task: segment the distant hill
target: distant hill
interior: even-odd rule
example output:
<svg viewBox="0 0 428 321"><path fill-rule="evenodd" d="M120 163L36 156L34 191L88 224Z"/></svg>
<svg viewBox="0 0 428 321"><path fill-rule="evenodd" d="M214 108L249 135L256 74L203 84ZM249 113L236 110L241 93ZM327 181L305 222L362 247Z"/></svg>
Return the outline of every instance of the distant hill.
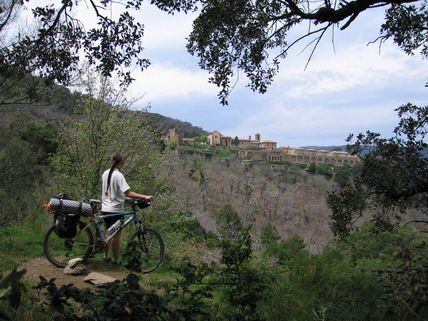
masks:
<svg viewBox="0 0 428 321"><path fill-rule="evenodd" d="M207 135L210 132L204 131L201 127L193 126L191 123L168 117L155 113L146 112L147 118L153 123L161 130L161 134L165 135L169 129L175 128L179 130L183 135L183 137L187 138L191 138L197 136Z"/></svg>
<svg viewBox="0 0 428 321"><path fill-rule="evenodd" d="M343 145L339 146L303 146L298 148L309 149L317 150L334 151L346 151L346 145Z"/></svg>
<svg viewBox="0 0 428 321"><path fill-rule="evenodd" d="M46 88L46 92L41 98L41 102L32 104L24 104L0 105L0 112L2 116L0 119L0 123L7 123L18 118L22 121L31 122L59 121L70 115L78 115L79 111L75 108L78 101L83 95L78 92L72 92L67 88L60 86L55 86L51 88ZM182 133L185 138L191 138L196 136L207 135L208 132L199 127L192 125L191 123L171 118L155 113L140 111L131 111L138 113L144 113L149 123L159 128L162 135L165 135L169 129L176 128Z"/></svg>

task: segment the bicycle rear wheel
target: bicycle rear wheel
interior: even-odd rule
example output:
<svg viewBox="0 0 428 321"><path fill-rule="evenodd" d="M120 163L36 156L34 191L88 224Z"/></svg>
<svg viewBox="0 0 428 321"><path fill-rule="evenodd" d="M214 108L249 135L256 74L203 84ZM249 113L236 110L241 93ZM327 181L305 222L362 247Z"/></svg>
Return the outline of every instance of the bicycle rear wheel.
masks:
<svg viewBox="0 0 428 321"><path fill-rule="evenodd" d="M54 225L48 231L44 239L43 247L46 258L53 264L59 267L63 267L67 266L69 260L76 258L82 258L84 262L90 255L93 249L94 239L92 234L88 227L82 231L78 226L78 234L73 238L60 238L54 231Z"/></svg>
<svg viewBox="0 0 428 321"><path fill-rule="evenodd" d="M129 255L130 254L138 259L138 263L140 266L141 272L146 273L152 272L160 265L163 260L164 256L164 244L162 239L160 235L155 231L145 227L143 231L138 231L130 238L125 252Z"/></svg>

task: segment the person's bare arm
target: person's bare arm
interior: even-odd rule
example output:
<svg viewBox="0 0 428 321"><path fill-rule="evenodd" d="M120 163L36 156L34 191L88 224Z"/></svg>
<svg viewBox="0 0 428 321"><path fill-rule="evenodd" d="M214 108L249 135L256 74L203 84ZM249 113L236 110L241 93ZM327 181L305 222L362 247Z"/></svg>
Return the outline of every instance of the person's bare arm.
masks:
<svg viewBox="0 0 428 321"><path fill-rule="evenodd" d="M128 198L136 198L148 200L153 200L154 198L154 196L149 195L145 195L134 192L130 190L128 190L125 192L125 196Z"/></svg>

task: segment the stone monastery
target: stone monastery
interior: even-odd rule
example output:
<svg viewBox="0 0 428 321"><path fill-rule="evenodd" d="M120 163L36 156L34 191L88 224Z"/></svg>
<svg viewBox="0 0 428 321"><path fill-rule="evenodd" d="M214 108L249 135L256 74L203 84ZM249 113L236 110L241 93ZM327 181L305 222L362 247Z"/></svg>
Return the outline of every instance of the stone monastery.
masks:
<svg viewBox="0 0 428 321"><path fill-rule="evenodd" d="M238 148L240 157L254 160L277 161L287 161L293 163L314 163L341 166L346 164L354 165L361 161L357 156L353 156L346 152L336 151L328 151L298 148L284 147L277 147L277 142L268 140L262 141L259 133L255 133L255 139L251 140L251 136L247 139L240 139L236 140L229 136L224 136L218 131L214 131L207 135L209 144L214 145L228 147L234 147ZM167 135L161 138L167 141L176 142L180 143L194 140L190 138L182 138L176 129L171 129Z"/></svg>

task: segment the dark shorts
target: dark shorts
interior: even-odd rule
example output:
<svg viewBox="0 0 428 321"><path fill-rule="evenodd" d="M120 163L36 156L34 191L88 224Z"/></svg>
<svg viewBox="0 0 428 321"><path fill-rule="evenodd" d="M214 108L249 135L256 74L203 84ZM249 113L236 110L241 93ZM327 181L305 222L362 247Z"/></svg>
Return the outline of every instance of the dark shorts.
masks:
<svg viewBox="0 0 428 321"><path fill-rule="evenodd" d="M118 215L116 216L104 218L104 221L106 225L107 230L110 226L111 226L116 222L124 217L123 215ZM101 212L102 215L116 214L117 213L107 212Z"/></svg>

